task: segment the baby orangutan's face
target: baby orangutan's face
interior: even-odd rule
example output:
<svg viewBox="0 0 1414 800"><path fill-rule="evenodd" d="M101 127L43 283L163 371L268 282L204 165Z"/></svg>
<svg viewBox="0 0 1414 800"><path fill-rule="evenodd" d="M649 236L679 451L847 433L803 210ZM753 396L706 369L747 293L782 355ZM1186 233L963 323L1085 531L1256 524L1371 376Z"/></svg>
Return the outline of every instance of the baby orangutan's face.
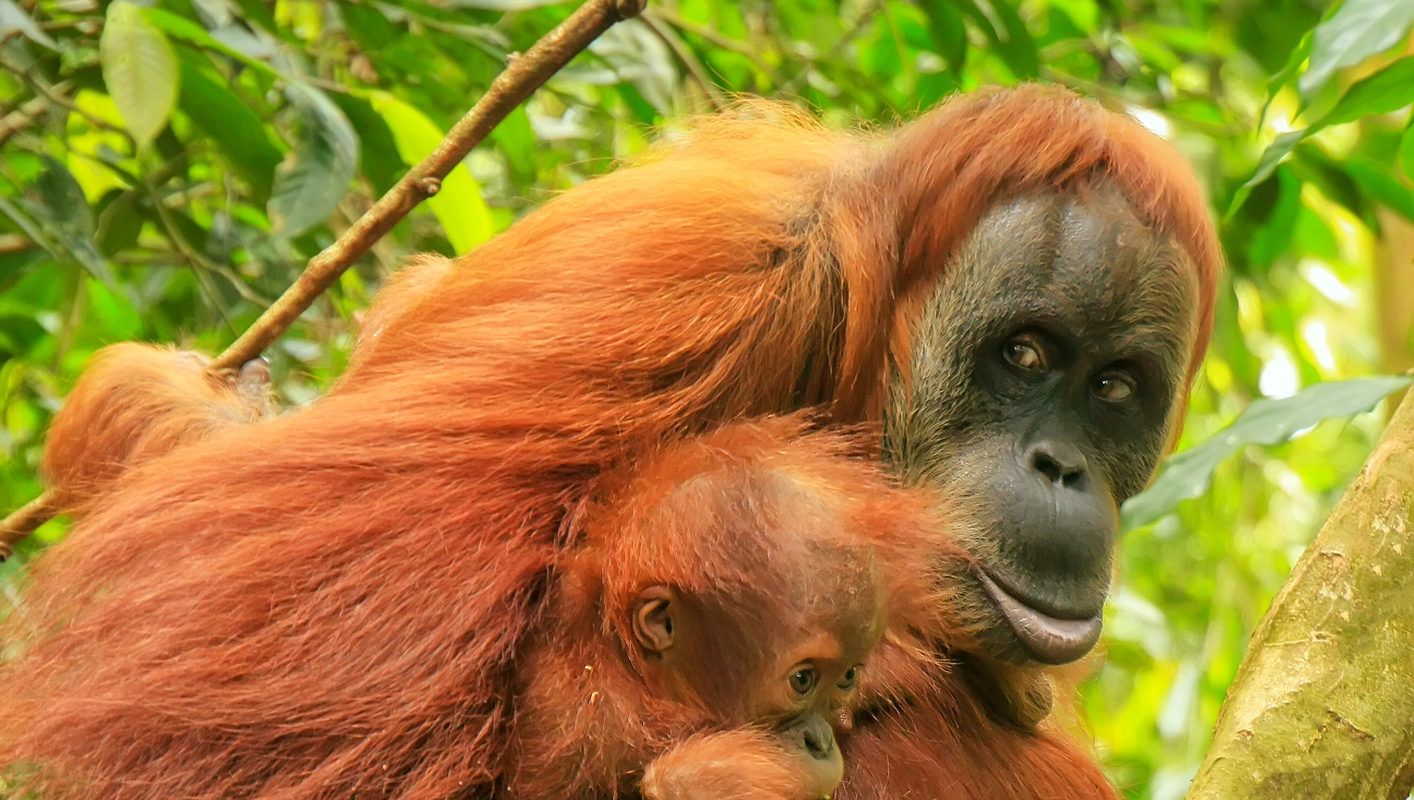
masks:
<svg viewBox="0 0 1414 800"><path fill-rule="evenodd" d="M812 567L799 569L780 584L737 594L690 595L662 586L647 587L639 596L631 623L641 646L658 657L651 659L657 683L677 699L701 705L724 728L757 727L778 736L784 756L794 762L792 770L812 777L808 797L828 796L842 778L843 766L832 725L851 704L867 657L880 641L884 626L884 591L869 553L863 549L825 553L803 541L801 551L813 551Z"/></svg>

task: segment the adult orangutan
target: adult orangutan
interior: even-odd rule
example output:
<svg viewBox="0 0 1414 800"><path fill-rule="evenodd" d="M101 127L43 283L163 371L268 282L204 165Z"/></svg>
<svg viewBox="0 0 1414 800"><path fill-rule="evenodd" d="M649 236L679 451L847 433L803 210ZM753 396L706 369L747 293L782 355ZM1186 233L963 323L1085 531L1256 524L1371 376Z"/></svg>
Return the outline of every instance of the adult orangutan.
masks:
<svg viewBox="0 0 1414 800"><path fill-rule="evenodd" d="M1094 644L1110 573L1118 504L1142 487L1179 425L1187 388L1207 343L1220 255L1198 185L1176 153L1130 120L1059 90L1029 86L960 96L890 135L826 132L802 117L767 107L709 120L652 159L567 192L453 265L427 262L380 300L376 334L361 339L349 373L328 396L301 410L211 435L137 467L35 568L29 609L9 629L28 638L24 653L0 673L0 759L79 769L102 797L133 797L198 770L220 775L231 797L247 796L279 769L279 796L448 797L495 781L516 723L514 680L530 634L548 612L545 588L559 556L578 533L573 513L607 472L629 468L639 453L733 420L812 407L829 424L882 421L885 461L907 482L946 498L956 521L918 534L964 545L978 565L958 587L961 626L984 634L974 649L910 628L892 632L843 746L850 773L837 798L1111 798L1101 773L1070 744L1030 724L1045 700L1018 689L1044 665L1077 659Z"/></svg>

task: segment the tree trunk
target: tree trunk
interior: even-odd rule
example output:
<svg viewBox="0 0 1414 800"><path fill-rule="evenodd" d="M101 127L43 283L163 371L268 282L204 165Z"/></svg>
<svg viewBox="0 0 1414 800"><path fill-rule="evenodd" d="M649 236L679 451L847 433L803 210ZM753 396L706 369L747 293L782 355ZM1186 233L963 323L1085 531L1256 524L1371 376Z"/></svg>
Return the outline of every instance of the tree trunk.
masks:
<svg viewBox="0 0 1414 800"><path fill-rule="evenodd" d="M1187 800L1287 800L1388 800L1407 797L1414 774L1414 393L1409 393L1362 470L1297 565L1255 634L1219 717L1213 743L1190 789Z"/></svg>

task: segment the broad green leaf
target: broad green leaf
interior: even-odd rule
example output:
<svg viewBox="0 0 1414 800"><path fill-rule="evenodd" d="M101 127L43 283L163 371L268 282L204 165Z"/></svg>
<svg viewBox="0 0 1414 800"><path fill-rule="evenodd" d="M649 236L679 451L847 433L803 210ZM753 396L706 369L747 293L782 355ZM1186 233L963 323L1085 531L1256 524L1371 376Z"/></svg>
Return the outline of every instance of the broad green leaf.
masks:
<svg viewBox="0 0 1414 800"><path fill-rule="evenodd" d="M1247 198L1253 188L1265 181L1285 158L1307 135L1307 129L1302 129L1281 133L1263 152L1254 174L1237 190L1227 212L1227 217L1231 217Z"/></svg>
<svg viewBox="0 0 1414 800"><path fill-rule="evenodd" d="M8 40L10 32L17 32L34 42L52 50L58 47L55 41L47 34L12 0L0 0L0 41Z"/></svg>
<svg viewBox="0 0 1414 800"><path fill-rule="evenodd" d="M270 196L275 170L281 159L281 152L272 142L262 119L236 93L206 75L199 59L184 51L181 56L181 85L180 108L203 132L214 140L235 170L250 186L256 202L265 202Z"/></svg>
<svg viewBox="0 0 1414 800"><path fill-rule="evenodd" d="M299 235L327 219L345 195L354 176L359 157L359 140L353 128L342 112L320 92L304 85L295 85L289 88L290 99L298 108L298 139L277 170L267 210L276 236L289 239Z"/></svg>
<svg viewBox="0 0 1414 800"><path fill-rule="evenodd" d="M79 236L92 237L94 230L94 219L89 205L79 184L64 166L47 155L44 159L45 169L35 183L35 189L40 201L49 212L47 220Z"/></svg>
<svg viewBox="0 0 1414 800"><path fill-rule="evenodd" d="M406 171L406 166L398 152L397 145L386 121L374 109L367 92L354 93L337 93L329 96L350 121L358 134L360 142L359 176L370 183L376 194L381 195L390 189Z"/></svg>
<svg viewBox="0 0 1414 800"><path fill-rule="evenodd" d="M1414 55L1399 60L1351 86L1332 109L1320 118L1314 127L1324 127L1353 121L1363 116L1393 112L1414 103Z"/></svg>
<svg viewBox="0 0 1414 800"><path fill-rule="evenodd" d="M1414 3L1409 0L1347 0L1338 10L1314 29L1311 53L1307 69L1298 81L1301 96L1308 101L1323 87L1336 71L1362 62L1367 58L1390 48L1403 39L1414 22Z"/></svg>
<svg viewBox="0 0 1414 800"><path fill-rule="evenodd" d="M947 64L949 70L956 75L961 74L964 67L967 53L966 28L957 4L954 0L924 0L922 5L928 19L928 24L935 48L941 55Z"/></svg>
<svg viewBox="0 0 1414 800"><path fill-rule="evenodd" d="M1129 529L1152 522L1171 512L1182 501L1199 497L1207 491L1215 470L1221 462L1244 446L1252 444L1271 445L1280 443L1326 419L1350 416L1370 409L1386 396L1414 384L1414 376L1383 376L1315 384L1288 398L1256 400L1230 425L1209 439L1169 459L1152 485L1145 491L1126 502L1122 510L1123 528Z"/></svg>
<svg viewBox="0 0 1414 800"><path fill-rule="evenodd" d="M115 190L107 196L98 214L94 237L96 245L103 254L110 257L134 245L140 235L144 222L143 213L145 209L140 205L137 194Z"/></svg>
<svg viewBox="0 0 1414 800"><path fill-rule="evenodd" d="M1377 200L1403 216L1410 221L1414 221L1414 193L1392 173L1388 165L1363 158L1351 158L1344 162L1345 170L1361 188L1365 194Z"/></svg>
<svg viewBox="0 0 1414 800"><path fill-rule="evenodd" d="M479 186L465 165L461 164L454 168L442 182L441 189L426 202L441 224L448 239L458 253L466 252L490 238L494 230L488 209ZM400 156L409 167L417 164L433 152L444 136L443 131L419 110L386 92L370 92L369 98L375 110L382 116L392 133Z"/></svg>
<svg viewBox="0 0 1414 800"><path fill-rule="evenodd" d="M139 149L149 144L164 127L175 105L178 91L178 73L175 55L165 35L146 18L142 9L126 0L117 0L109 6L99 45L100 59L104 81Z"/></svg>

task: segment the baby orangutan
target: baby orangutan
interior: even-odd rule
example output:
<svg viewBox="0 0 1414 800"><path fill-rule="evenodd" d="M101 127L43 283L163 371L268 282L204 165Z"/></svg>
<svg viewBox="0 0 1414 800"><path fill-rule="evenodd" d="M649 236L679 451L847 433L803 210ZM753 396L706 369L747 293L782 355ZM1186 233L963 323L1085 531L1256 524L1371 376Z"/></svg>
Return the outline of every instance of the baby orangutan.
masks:
<svg viewBox="0 0 1414 800"><path fill-rule="evenodd" d="M250 422L275 412L268 367L263 359L250 360L235 374L217 375L207 370L211 358L200 353L131 342L107 346L95 354L49 427L42 472L58 506L65 511L81 511L130 468L227 427Z"/></svg>
<svg viewBox="0 0 1414 800"><path fill-rule="evenodd" d="M845 718L867 657L881 639L888 607L902 580L890 563L898 531L922 520L917 504L884 483L868 458L858 458L849 439L833 433L807 433L794 419L731 425L659 453L577 515L580 540L567 552L553 582L546 615L523 661L505 794L517 799L644 797L654 800L814 800L828 795L841 780L843 764L832 727Z"/></svg>

